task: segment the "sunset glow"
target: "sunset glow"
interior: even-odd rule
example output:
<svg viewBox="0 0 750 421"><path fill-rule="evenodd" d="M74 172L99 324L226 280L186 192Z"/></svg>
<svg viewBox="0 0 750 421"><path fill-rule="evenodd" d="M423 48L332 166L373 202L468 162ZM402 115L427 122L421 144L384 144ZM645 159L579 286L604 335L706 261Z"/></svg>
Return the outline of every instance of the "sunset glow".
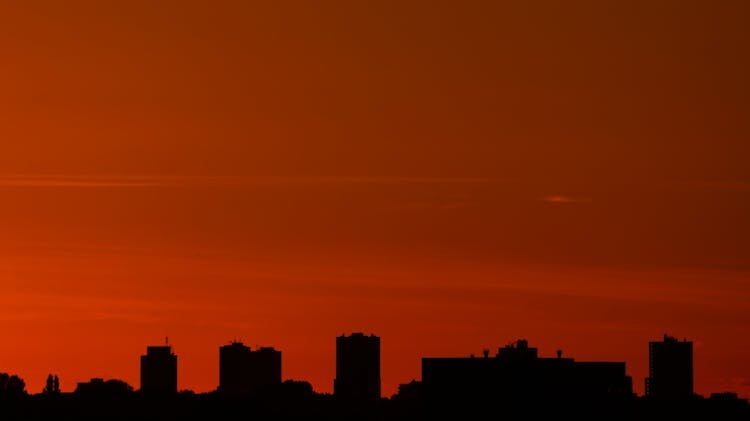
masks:
<svg viewBox="0 0 750 421"><path fill-rule="evenodd" d="M750 398L750 78L750 3L743 1L407 1L71 1L4 2L0 9L0 231L0 326L6 346L0 347L0 371L22 375L30 392L40 392L49 373L58 373L64 391L92 377L119 378L137 387L140 354L168 338L179 359L179 388L208 392L218 385L218 348L234 340L283 351L283 378L310 381L317 392L333 391L335 338L345 332L372 332L382 339L382 395L394 394L399 384L420 378L421 357L478 354L524 337L547 357L559 350L579 360L625 361L636 392L642 394L648 367L648 343L666 333L695 342L695 392L732 391Z"/></svg>

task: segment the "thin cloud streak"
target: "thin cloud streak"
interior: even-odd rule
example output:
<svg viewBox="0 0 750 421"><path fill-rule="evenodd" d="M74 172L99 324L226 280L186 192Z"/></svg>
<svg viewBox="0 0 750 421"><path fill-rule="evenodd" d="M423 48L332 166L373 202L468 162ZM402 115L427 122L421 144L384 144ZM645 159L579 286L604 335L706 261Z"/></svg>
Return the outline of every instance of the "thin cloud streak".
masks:
<svg viewBox="0 0 750 421"><path fill-rule="evenodd" d="M576 203L580 201L580 200L572 197L560 195L548 195L550 196L545 196L539 199L544 202L554 204L565 204Z"/></svg>
<svg viewBox="0 0 750 421"><path fill-rule="evenodd" d="M127 298L119 298L101 294L83 295L63 294L38 296L21 292L9 292L4 295L13 303L31 303L22 305L9 305L0 311L0 322L27 322L57 320L72 321L93 321L112 320L145 323L162 320L170 314L181 313L219 313L234 310L225 305L213 303L187 303L176 300Z"/></svg>
<svg viewBox="0 0 750 421"><path fill-rule="evenodd" d="M385 176L185 176L173 175L135 176L90 176L68 175L5 175L0 177L0 187L29 188L139 188L164 187L209 186L214 185L223 186L284 185L345 185L368 184L376 185L423 184L494 184L509 183L514 180L499 178L477 177L407 177Z"/></svg>
<svg viewBox="0 0 750 421"><path fill-rule="evenodd" d="M706 189L715 190L737 192L750 192L750 182L733 181L735 182L699 182L694 184L695 186Z"/></svg>
<svg viewBox="0 0 750 421"><path fill-rule="evenodd" d="M54 176L32 175L11 175L9 176L0 176L0 187L26 187L30 188L41 187L53 188L57 187L80 188L105 188L128 187L154 187L166 185L165 181L150 177L96 177L74 176Z"/></svg>

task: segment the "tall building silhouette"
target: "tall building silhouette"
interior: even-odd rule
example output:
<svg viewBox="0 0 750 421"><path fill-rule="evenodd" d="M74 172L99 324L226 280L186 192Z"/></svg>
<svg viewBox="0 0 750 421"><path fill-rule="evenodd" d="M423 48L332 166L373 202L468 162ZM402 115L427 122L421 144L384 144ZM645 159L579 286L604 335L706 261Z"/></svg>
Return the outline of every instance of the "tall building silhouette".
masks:
<svg viewBox="0 0 750 421"><path fill-rule="evenodd" d="M660 399L682 399L691 397L694 393L693 356L693 343L687 340L679 341L675 338L665 334L663 340L658 342L654 341L649 342L649 375L646 379L645 389L647 396Z"/></svg>
<svg viewBox="0 0 750 421"><path fill-rule="evenodd" d="M265 387L281 384L282 378L281 352L271 347L262 347L255 351L241 342L233 342L227 345L221 346L219 350L219 392L228 395L244 395L253 393Z"/></svg>
<svg viewBox="0 0 750 421"><path fill-rule="evenodd" d="M367 336L360 332L356 332L348 336L343 335L336 338L336 376L334 382L334 395L341 401L357 404L375 403L381 398L380 353L380 337L373 335Z"/></svg>
<svg viewBox="0 0 750 421"><path fill-rule="evenodd" d="M149 394L172 394L177 392L177 357L172 351L171 346L148 346L146 354L141 356L140 361L140 389L142 393Z"/></svg>

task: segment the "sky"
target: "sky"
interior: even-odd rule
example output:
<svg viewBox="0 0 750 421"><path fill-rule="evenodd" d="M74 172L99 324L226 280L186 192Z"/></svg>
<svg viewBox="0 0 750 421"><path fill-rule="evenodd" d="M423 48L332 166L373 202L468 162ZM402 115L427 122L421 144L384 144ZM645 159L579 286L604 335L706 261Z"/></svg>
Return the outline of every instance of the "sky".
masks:
<svg viewBox="0 0 750 421"><path fill-rule="evenodd" d="M750 3L743 1L418 1L37 1L4 1L0 7L0 242L0 327L7 345L0 348L0 371L21 375L32 393L41 391L48 373L59 374L63 391L92 377L119 378L139 387L139 355L168 338L179 358L179 388L204 392L218 385L218 347L234 340L283 351L283 378L310 381L317 392L331 392L335 373L335 336L360 331L381 336L383 394L390 397L401 383L420 378L420 357L475 355L525 337L544 357L562 353L582 361L625 361L638 394L648 370L648 342L668 334L693 341L696 392L736 391L750 397L750 80Z"/></svg>

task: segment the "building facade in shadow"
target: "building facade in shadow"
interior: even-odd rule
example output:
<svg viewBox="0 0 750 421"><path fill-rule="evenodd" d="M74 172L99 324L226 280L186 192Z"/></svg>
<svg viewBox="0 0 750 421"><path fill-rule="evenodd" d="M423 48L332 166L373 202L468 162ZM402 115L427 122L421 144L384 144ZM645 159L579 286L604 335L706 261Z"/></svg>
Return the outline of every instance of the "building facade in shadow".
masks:
<svg viewBox="0 0 750 421"><path fill-rule="evenodd" d="M219 384L218 391L222 394L228 396L246 396L267 388L280 385L282 381L282 353L272 347L264 347L254 350L240 342L233 342L227 345L221 346L219 350Z"/></svg>
<svg viewBox="0 0 750 421"><path fill-rule="evenodd" d="M656 399L663 399L670 400L691 398L694 394L693 353L693 343L687 340L679 341L675 338L665 334L663 340L649 342L649 376L645 381L645 388L646 396Z"/></svg>
<svg viewBox="0 0 750 421"><path fill-rule="evenodd" d="M579 402L583 401L629 399L633 397L632 378L627 375L625 362L579 362L571 358L563 358L561 350L553 358L539 358L537 348L529 347L526 340L522 339L499 349L492 357L488 349L484 351L482 357L450 358L422 358L422 386L426 404L436 409L450 405L478 407L503 404L509 406L525 402Z"/></svg>
<svg viewBox="0 0 750 421"><path fill-rule="evenodd" d="M143 394L160 395L177 393L177 356L172 351L171 345L163 346L148 346L146 354L140 357L140 390Z"/></svg>
<svg viewBox="0 0 750 421"><path fill-rule="evenodd" d="M343 335L336 338L336 376L334 380L334 394L337 400L344 403L360 405L374 404L381 398L380 349L380 338L372 334L368 336L360 332L356 332L348 336Z"/></svg>

